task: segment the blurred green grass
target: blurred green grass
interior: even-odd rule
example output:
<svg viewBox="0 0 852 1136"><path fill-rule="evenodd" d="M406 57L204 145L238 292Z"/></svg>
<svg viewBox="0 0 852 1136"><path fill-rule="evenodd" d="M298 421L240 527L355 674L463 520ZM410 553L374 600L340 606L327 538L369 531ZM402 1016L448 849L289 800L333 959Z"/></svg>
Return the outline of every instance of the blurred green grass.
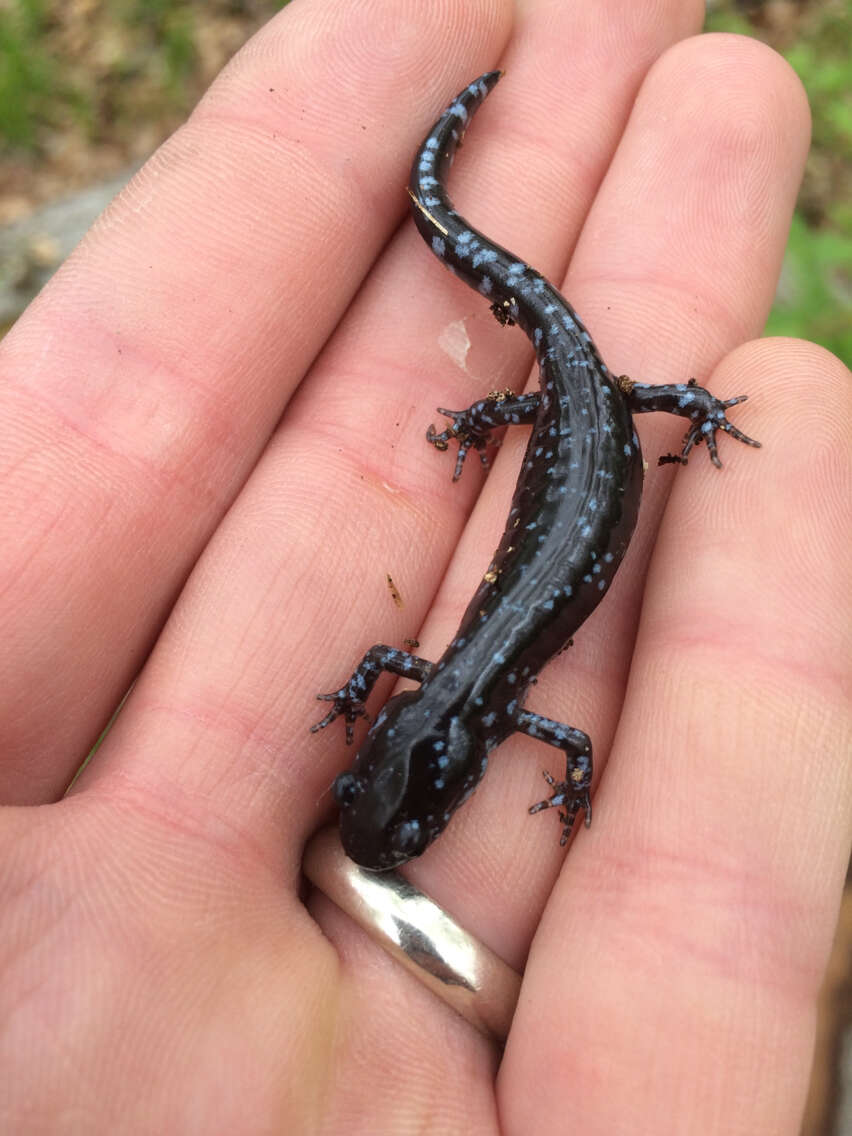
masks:
<svg viewBox="0 0 852 1136"><path fill-rule="evenodd" d="M74 136L79 147L108 143L120 149L122 137L162 123L166 132L190 109L209 80L200 46L213 20L244 21L246 36L288 0L73 0L0 0L0 159L23 155L35 178L39 164ZM785 0L765 5L756 0L719 0L708 17L707 29L757 35L781 51L801 77L810 98L814 123L812 153L792 228L781 282L766 333L801 336L824 345L849 363L852 355L852 0L812 0L807 4Z"/></svg>
<svg viewBox="0 0 852 1136"><path fill-rule="evenodd" d="M46 20L44 0L14 0L10 7L0 10L0 135L5 147L33 147L36 143L37 125L48 114L53 101L64 98L76 99L75 92L61 83L57 64L43 48L43 37Z"/></svg>
<svg viewBox="0 0 852 1136"><path fill-rule="evenodd" d="M96 141L191 108L211 76L202 74L199 48L207 24L217 20L244 21L246 39L257 25L284 5L273 0L212 0L207 4L194 0L9 0L0 0L0 155L14 150L36 152L49 146L53 130L78 128L84 138Z"/></svg>
<svg viewBox="0 0 852 1136"><path fill-rule="evenodd" d="M79 74L80 64L85 65L85 48L76 59L55 53L62 21L50 0L10 0L0 11L0 140L5 148L37 150L48 131L73 120L90 136L96 132L99 116L109 93L93 81L104 77L99 72L89 85ZM166 0L112 0L107 7L107 17L129 32L122 42L132 42L134 50L113 62L107 78L118 84L141 66L155 66L158 73L154 86L160 98L155 106L142 109L155 113L165 105L181 106L195 63L193 12L185 5Z"/></svg>
<svg viewBox="0 0 852 1136"><path fill-rule="evenodd" d="M802 336L826 347L852 365L852 0L821 0L809 3L764 4L727 1L715 5L706 22L706 30L755 35L780 51L798 74L809 96L813 122L811 152L791 229L781 281L765 334Z"/></svg>

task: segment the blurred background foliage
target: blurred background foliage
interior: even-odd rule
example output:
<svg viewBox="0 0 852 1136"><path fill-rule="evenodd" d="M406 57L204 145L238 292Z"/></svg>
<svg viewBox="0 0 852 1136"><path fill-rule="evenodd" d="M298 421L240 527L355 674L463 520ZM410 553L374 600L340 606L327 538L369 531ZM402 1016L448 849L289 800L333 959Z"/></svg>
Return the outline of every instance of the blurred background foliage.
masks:
<svg viewBox="0 0 852 1136"><path fill-rule="evenodd" d="M285 4L271 0L0 0L0 224L18 218L31 206L76 189L142 159L180 123L221 68L251 34Z"/></svg>
<svg viewBox="0 0 852 1136"><path fill-rule="evenodd" d="M813 118L812 146L790 234L786 259L775 304L766 328L766 334L801 336L822 344L852 365L852 0L725 0L712 5L706 23L707 30L735 32L757 36L780 52L794 68L807 91Z"/></svg>
<svg viewBox="0 0 852 1136"><path fill-rule="evenodd" d="M140 161L180 123L217 72L253 31L286 3L269 0L0 0L0 225L27 215L40 205ZM790 235L788 253L767 333L797 335L815 340L852 362L852 0L710 0L706 28L758 36L783 54L796 70L808 91L814 119L812 152Z"/></svg>

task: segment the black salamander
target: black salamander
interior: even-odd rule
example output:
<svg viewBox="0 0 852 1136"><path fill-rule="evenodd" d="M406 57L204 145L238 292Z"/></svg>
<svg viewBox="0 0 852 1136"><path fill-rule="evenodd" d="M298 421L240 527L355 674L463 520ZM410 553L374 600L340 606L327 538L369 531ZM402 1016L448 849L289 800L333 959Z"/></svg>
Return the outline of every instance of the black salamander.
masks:
<svg viewBox="0 0 852 1136"><path fill-rule="evenodd" d="M533 342L540 368L540 391L527 395L493 394L461 412L440 410L452 421L441 433L430 427L426 438L442 451L454 440L459 446L454 481L471 447L483 457L493 429L510 425L533 426L504 535L451 643L437 663L382 644L371 648L343 688L318 697L334 703L315 731L343 715L348 743L373 686L383 671L419 681L420 687L391 697L373 724L350 769L336 777L333 794L339 806L342 844L350 858L368 869L390 869L421 853L439 834L485 773L490 752L513 732L521 732L565 751L566 769L562 781L544 773L553 795L528 809L559 808L564 845L581 810L588 826L591 816L592 745L587 733L523 709L525 693L545 663L558 653L603 598L623 558L636 523L643 480L642 454L630 415L660 409L691 420L679 461L702 439L717 467L716 430L723 430L748 445L758 446L727 421L725 411L746 396L721 401L695 383L649 386L611 375L571 305L539 273L471 227L454 209L443 184L469 119L501 76L493 70L466 87L436 122L415 157L409 190L415 224L435 254L455 274L486 297L500 323L517 323Z"/></svg>

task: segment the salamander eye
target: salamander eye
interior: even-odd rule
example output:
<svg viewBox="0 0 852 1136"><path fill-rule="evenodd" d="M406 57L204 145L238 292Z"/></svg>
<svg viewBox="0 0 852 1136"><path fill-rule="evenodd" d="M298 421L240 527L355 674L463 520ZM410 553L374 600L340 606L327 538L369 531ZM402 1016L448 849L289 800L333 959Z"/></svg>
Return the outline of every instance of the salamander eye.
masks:
<svg viewBox="0 0 852 1136"><path fill-rule="evenodd" d="M428 833L418 820L407 820L399 823L390 835L389 841L392 851L404 857L413 857L423 851L428 843Z"/></svg>
<svg viewBox="0 0 852 1136"><path fill-rule="evenodd" d="M337 776L332 787L332 793L337 804L342 808L349 806L363 789L363 784L360 778L350 771L345 771Z"/></svg>

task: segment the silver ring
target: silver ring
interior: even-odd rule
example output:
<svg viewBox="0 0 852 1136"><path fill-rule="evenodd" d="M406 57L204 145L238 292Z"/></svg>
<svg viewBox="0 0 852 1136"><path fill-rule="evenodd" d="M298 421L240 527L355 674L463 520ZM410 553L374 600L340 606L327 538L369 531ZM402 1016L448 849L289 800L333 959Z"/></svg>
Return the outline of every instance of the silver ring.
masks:
<svg viewBox="0 0 852 1136"><path fill-rule="evenodd" d="M308 844L302 867L307 878L425 985L483 1034L502 1043L506 1038L518 1000L521 976L487 947L462 928L444 910L396 871L372 872L361 868L344 854L336 827L321 830Z"/></svg>

